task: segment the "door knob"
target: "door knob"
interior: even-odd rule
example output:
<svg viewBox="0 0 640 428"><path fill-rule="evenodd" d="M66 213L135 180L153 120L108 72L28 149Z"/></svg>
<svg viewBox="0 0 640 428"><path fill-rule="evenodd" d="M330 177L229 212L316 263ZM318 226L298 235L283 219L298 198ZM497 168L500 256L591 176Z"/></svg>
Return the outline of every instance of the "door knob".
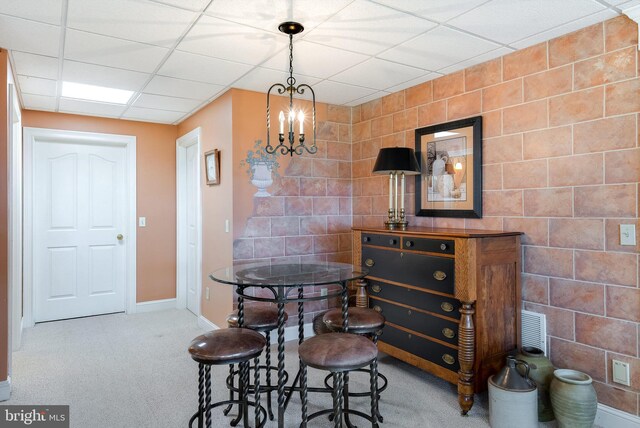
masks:
<svg viewBox="0 0 640 428"><path fill-rule="evenodd" d="M122 241L124 238L122 234L118 234L117 236L117 240L120 241Z"/></svg>

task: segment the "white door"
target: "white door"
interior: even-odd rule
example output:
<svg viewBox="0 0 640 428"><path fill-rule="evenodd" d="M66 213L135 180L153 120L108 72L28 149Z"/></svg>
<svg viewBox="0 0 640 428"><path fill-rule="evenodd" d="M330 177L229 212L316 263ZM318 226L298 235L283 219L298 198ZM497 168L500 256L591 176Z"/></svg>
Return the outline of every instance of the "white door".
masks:
<svg viewBox="0 0 640 428"><path fill-rule="evenodd" d="M33 255L34 322L125 311L126 253L125 236L127 216L126 147L58 142L36 142L34 146L33 201Z"/></svg>
<svg viewBox="0 0 640 428"><path fill-rule="evenodd" d="M198 183L199 149L198 145L194 144L186 148L186 168L185 193L186 199L185 212L187 248L186 263L187 306L188 310L197 315L199 314L199 289L198 284L200 276L198 261L198 242L199 238L198 233L198 194L199 188Z"/></svg>

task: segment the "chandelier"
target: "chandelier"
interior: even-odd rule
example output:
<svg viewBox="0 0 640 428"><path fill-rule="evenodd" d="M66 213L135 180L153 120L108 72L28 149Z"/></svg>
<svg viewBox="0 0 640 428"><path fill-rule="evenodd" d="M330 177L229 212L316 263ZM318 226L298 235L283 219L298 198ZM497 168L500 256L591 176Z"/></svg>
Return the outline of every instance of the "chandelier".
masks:
<svg viewBox="0 0 640 428"><path fill-rule="evenodd" d="M281 83L274 83L267 92L267 102L266 117L267 123L266 152L272 154L279 150L281 154L293 156L293 154L301 155L305 151L313 155L317 152L316 141L316 121L315 94L312 88L306 84L300 84L296 86L296 80L293 76L293 35L301 33L305 28L299 23L295 22L283 22L278 26L279 31L289 35L289 76L286 81L286 85ZM274 146L270 145L270 130L271 124L270 97L274 88L280 96L288 92L289 100L289 109L287 113L280 111L278 117L279 128L278 139L278 145ZM312 98L312 126L313 138L310 145L305 144L306 139L304 127L305 115L301 107L296 111L294 107L294 94L303 95L308 88ZM296 139L296 127L299 131ZM285 119L287 127L285 132Z"/></svg>

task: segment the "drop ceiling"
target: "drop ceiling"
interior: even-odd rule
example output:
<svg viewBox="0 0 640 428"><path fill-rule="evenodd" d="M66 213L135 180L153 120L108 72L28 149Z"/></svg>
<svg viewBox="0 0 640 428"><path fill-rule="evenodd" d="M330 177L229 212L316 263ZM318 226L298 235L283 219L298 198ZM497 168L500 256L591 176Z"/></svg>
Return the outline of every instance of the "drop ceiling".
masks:
<svg viewBox="0 0 640 428"><path fill-rule="evenodd" d="M264 92L274 82L284 82L288 68L288 38L276 29L280 22L293 19L305 25L305 31L294 38L294 72L298 82L312 84L318 101L341 105L352 106L576 30L618 15L626 8L640 4L638 0L256 0L1 0L0 5L0 46L9 50L22 104L25 109L41 110L174 124L178 123L232 87ZM98 103L60 97L63 80L136 91L127 105Z"/></svg>

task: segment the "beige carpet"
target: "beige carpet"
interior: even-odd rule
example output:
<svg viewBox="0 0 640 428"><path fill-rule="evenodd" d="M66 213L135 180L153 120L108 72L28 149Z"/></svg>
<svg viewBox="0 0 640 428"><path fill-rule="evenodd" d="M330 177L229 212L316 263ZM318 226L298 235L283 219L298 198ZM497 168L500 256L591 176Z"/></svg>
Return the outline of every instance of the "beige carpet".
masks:
<svg viewBox="0 0 640 428"><path fill-rule="evenodd" d="M197 367L186 352L189 341L203 331L197 325L195 316L187 311L172 310L168 311L131 315L118 314L47 323L25 330L21 349L13 354L12 398L2 404L70 404L71 426L77 428L185 427L197 404ZM380 356L380 371L389 377L390 385L382 397L380 408L385 419L381 427L489 427L486 394L476 396L476 402L468 417L460 417L455 386L387 356ZM224 367L214 367L213 393L215 401L227 397L223 384L228 368ZM300 414L299 397L295 395L287 411L287 427L298 427ZM310 412L331 406L329 394L310 394ZM297 371L296 343L287 343L288 369L293 377ZM320 385L325 373L310 369L310 386ZM353 375L352 390L368 387L368 379ZM230 419L214 411L214 428L227 426ZM333 425L324 416L313 421L309 427L329 427ZM353 406L368 412L368 399L353 399ZM361 419L353 418L353 422L360 427L371 426ZM268 422L267 427L276 427L276 422Z"/></svg>

